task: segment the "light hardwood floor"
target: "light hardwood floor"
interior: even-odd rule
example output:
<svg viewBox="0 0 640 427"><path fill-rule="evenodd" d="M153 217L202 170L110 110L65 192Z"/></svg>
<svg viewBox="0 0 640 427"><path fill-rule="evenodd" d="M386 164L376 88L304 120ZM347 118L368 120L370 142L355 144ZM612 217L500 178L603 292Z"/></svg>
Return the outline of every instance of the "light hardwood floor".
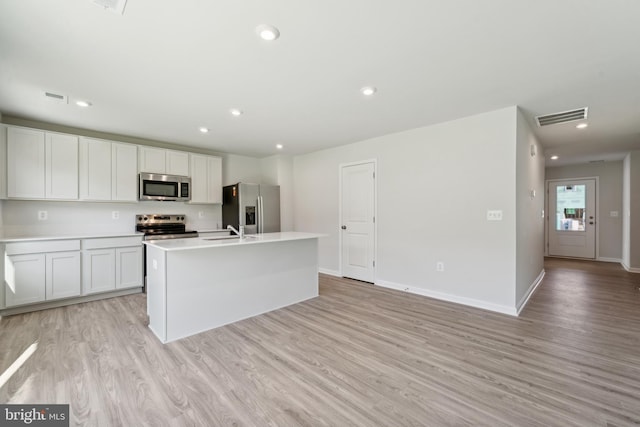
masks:
<svg viewBox="0 0 640 427"><path fill-rule="evenodd" d="M547 277L519 318L507 316L380 288L349 280L322 276L319 298L162 346L145 326L145 295L127 296L0 319L0 374L33 342L39 343L36 352L0 391L0 403L71 403L72 425L113 426L214 426L221 425L262 426L620 426L640 424L640 277L629 273L614 264L548 259L546 263Z"/></svg>

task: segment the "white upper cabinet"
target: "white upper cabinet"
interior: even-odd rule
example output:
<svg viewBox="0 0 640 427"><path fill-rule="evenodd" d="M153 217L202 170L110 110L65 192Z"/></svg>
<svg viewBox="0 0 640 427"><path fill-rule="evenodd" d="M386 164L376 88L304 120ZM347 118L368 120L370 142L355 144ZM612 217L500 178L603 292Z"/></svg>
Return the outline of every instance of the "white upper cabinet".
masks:
<svg viewBox="0 0 640 427"><path fill-rule="evenodd" d="M37 198L41 199L45 197L45 133L41 131L28 129L9 127L7 131L7 175L8 197L25 198Z"/></svg>
<svg viewBox="0 0 640 427"><path fill-rule="evenodd" d="M84 200L105 201L137 201L137 146L128 144L90 138L80 138L80 198Z"/></svg>
<svg viewBox="0 0 640 427"><path fill-rule="evenodd" d="M139 146L139 172L189 176L189 153L180 151L157 148L153 147Z"/></svg>
<svg viewBox="0 0 640 427"><path fill-rule="evenodd" d="M190 154L191 172L191 181L192 185L191 194L191 203L208 203L213 204L218 203L222 203L222 160L218 157L196 154Z"/></svg>
<svg viewBox="0 0 640 427"><path fill-rule="evenodd" d="M170 150L166 150L166 173L172 175L189 176L189 153L180 151Z"/></svg>
<svg viewBox="0 0 640 427"><path fill-rule="evenodd" d="M78 137L73 135L50 133L46 133L45 156L45 198L52 199L57 199L78 200Z"/></svg>
<svg viewBox="0 0 640 427"><path fill-rule="evenodd" d="M7 163L6 157L7 153L7 127L1 124L0 125L0 199L5 199L7 196L7 175L6 171Z"/></svg>
<svg viewBox="0 0 640 427"><path fill-rule="evenodd" d="M158 173L162 174L166 173L166 149L142 146L139 146L138 155L139 153L139 172L152 173Z"/></svg>
<svg viewBox="0 0 640 427"><path fill-rule="evenodd" d="M138 194L137 165L137 155L138 151L137 146L129 144L119 143L113 142L111 149L112 149L111 160L112 172L111 199L115 201L137 201Z"/></svg>
<svg viewBox="0 0 640 427"><path fill-rule="evenodd" d="M79 165L80 175L80 199L87 200L106 201L111 200L112 162L111 160L112 152L111 142L107 141L89 138L81 138L79 151L80 153Z"/></svg>
<svg viewBox="0 0 640 427"><path fill-rule="evenodd" d="M9 127L7 134L7 173L8 197L35 199L55 199L78 200L78 137L71 135L52 133L29 129Z"/></svg>

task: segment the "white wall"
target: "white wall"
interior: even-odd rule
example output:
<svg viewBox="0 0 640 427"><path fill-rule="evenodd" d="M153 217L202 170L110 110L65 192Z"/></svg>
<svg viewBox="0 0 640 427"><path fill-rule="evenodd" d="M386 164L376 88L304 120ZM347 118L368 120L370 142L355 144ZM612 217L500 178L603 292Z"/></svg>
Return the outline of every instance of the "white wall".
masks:
<svg viewBox="0 0 640 427"><path fill-rule="evenodd" d="M102 232L127 232L135 230L135 215L149 213L178 214L185 214L187 218L187 228L196 230L217 229L221 227L221 205L192 205L180 202L160 202L116 203L50 201L36 201L4 200L2 206L3 232L7 235L38 236L36 235ZM38 214L39 210L46 210L49 218L45 221L38 221ZM119 211L119 220L112 220L112 211ZM200 211L204 214L204 218L199 218Z"/></svg>
<svg viewBox="0 0 640 427"><path fill-rule="evenodd" d="M601 260L622 260L623 223L623 161L612 161L601 163L570 165L557 167L547 167L546 172L546 179L566 179L590 177L598 177L599 187L599 192L597 196L597 203L599 215L598 220L599 233L598 238L598 255ZM611 217L611 211L618 212L618 217Z"/></svg>
<svg viewBox="0 0 640 427"><path fill-rule="evenodd" d="M516 278L515 305L520 308L536 284L544 269L544 220L543 216L544 202L544 168L545 162L543 148L534 135L521 111L518 108L517 115L516 193ZM532 145L535 151L532 156Z"/></svg>
<svg viewBox="0 0 640 427"><path fill-rule="evenodd" d="M623 197L622 220L623 224L622 255L622 264L628 269L630 265L630 208L631 186L631 173L630 169L631 165L631 155L627 154L623 161Z"/></svg>
<svg viewBox="0 0 640 427"><path fill-rule="evenodd" d="M289 155L275 155L261 159L262 179L262 183L280 186L281 231L293 231L293 157Z"/></svg>
<svg viewBox="0 0 640 427"><path fill-rule="evenodd" d="M516 201L516 106L504 109L440 124L385 136L294 158L294 226L297 231L310 231L327 234L320 242L320 267L325 271L339 274L339 249L338 176L339 164L375 158L378 163L378 207L377 228L378 238L376 283L409 287L415 291L501 311L515 311ZM503 210L503 222L488 222L485 215L488 209ZM435 272L436 261L445 262L445 272Z"/></svg>
<svg viewBox="0 0 640 427"><path fill-rule="evenodd" d="M640 273L640 151L633 151L628 156L628 175L629 181L628 190L628 207L627 211L628 225L628 262L624 264L625 268L634 272Z"/></svg>
<svg viewBox="0 0 640 427"><path fill-rule="evenodd" d="M223 186L235 184L239 182L250 183L262 183L262 168L260 159L251 157L231 154L222 154L223 162Z"/></svg>

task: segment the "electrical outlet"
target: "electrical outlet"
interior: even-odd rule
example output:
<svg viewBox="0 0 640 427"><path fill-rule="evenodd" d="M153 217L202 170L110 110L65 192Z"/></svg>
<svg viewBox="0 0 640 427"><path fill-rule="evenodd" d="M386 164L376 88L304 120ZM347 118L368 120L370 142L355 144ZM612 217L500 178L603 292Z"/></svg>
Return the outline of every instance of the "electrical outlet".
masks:
<svg viewBox="0 0 640 427"><path fill-rule="evenodd" d="M119 218L119 211L112 211L112 219L114 220L118 220Z"/></svg>
<svg viewBox="0 0 640 427"><path fill-rule="evenodd" d="M441 272L445 271L444 270L444 263L442 261L438 261L436 264L436 271Z"/></svg>
<svg viewBox="0 0 640 427"><path fill-rule="evenodd" d="M47 220L48 218L48 211L38 211L38 220Z"/></svg>
<svg viewBox="0 0 640 427"><path fill-rule="evenodd" d="M610 217L615 217L617 218L619 216L619 212L617 211L610 211Z"/></svg>
<svg viewBox="0 0 640 427"><path fill-rule="evenodd" d="M198 218L200 219L204 219L205 217L205 213L203 211L199 211L198 214Z"/></svg>
<svg viewBox="0 0 640 427"><path fill-rule="evenodd" d="M487 220L490 221L501 221L502 219L503 214L502 210L487 210Z"/></svg>

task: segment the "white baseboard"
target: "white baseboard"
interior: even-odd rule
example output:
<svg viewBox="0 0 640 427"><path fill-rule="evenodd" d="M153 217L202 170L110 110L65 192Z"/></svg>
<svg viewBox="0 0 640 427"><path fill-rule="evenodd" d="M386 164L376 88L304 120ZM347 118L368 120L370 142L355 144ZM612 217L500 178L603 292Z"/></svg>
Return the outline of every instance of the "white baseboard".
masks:
<svg viewBox="0 0 640 427"><path fill-rule="evenodd" d="M541 283L545 275L545 270L543 269L531 285L523 297L521 298L516 307L517 311L518 316L522 310L526 305L533 294L537 288Z"/></svg>
<svg viewBox="0 0 640 427"><path fill-rule="evenodd" d="M618 263L622 264L622 259L616 258L599 257L598 256L597 261L604 262Z"/></svg>
<svg viewBox="0 0 640 427"><path fill-rule="evenodd" d="M408 286L386 281L378 280L375 285L391 289L397 290L441 300L496 312L513 316L517 316L517 312L516 308L497 304L490 303L485 301L473 299L435 291L431 291L426 289Z"/></svg>
<svg viewBox="0 0 640 427"><path fill-rule="evenodd" d="M627 265L622 261L621 260L621 264L626 271L633 273L640 273L640 268L634 268Z"/></svg>
<svg viewBox="0 0 640 427"><path fill-rule="evenodd" d="M323 268L319 268L319 272L325 274L332 276L338 277L342 277L339 271L332 270Z"/></svg>

